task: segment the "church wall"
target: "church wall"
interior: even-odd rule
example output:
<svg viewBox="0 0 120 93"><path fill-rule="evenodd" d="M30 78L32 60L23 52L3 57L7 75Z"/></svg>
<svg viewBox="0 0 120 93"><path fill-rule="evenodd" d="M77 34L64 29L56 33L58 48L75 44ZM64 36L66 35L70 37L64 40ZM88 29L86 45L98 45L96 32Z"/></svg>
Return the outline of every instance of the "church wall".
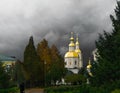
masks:
<svg viewBox="0 0 120 93"><path fill-rule="evenodd" d="M79 63L78 58L65 58L65 64L66 62L65 67L66 68L74 68L79 66L79 65L78 61Z"/></svg>
<svg viewBox="0 0 120 93"><path fill-rule="evenodd" d="M83 67L83 64L82 57L81 53L79 53L79 68Z"/></svg>

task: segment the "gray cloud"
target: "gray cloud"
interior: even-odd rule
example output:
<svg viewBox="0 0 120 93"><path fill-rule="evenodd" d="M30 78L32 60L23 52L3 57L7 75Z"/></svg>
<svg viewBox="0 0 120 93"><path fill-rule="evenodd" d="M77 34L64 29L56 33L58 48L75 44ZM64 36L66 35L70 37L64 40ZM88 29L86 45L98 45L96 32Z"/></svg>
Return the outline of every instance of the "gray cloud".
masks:
<svg viewBox="0 0 120 93"><path fill-rule="evenodd" d="M94 47L94 42L98 37L98 33L102 33L103 29L110 32L112 27L111 22L109 18L109 15L114 13L115 4L116 4L115 0L0 0L1 1L0 6L0 53L4 53L3 54L15 56L21 59L22 59L23 55L23 52L25 47L28 42L29 37L32 35L34 36L35 44L36 46L38 42L44 38L46 38L50 43L51 44L56 44L61 52L61 53L65 53L66 50L68 45L69 41L70 32L72 31L79 34L79 38L82 50L89 50L91 51ZM84 52L85 55L90 54L90 52Z"/></svg>

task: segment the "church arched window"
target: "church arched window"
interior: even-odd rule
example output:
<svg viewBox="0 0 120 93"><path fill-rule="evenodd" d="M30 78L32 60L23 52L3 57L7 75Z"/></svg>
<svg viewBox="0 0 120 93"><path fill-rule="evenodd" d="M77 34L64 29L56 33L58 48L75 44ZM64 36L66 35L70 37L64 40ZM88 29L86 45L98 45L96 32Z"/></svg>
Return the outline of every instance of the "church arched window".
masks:
<svg viewBox="0 0 120 93"><path fill-rule="evenodd" d="M69 62L69 65L71 65L71 62Z"/></svg>
<svg viewBox="0 0 120 93"><path fill-rule="evenodd" d="M75 65L77 65L77 61L75 61Z"/></svg>

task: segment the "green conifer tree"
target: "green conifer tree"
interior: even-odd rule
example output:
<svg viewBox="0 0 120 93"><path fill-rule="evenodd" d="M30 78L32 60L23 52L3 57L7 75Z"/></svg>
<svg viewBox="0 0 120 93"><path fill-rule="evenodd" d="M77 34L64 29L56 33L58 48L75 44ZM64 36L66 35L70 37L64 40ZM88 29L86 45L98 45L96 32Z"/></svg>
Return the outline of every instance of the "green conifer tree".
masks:
<svg viewBox="0 0 120 93"><path fill-rule="evenodd" d="M29 40L29 42L25 49L24 54L24 68L26 71L28 76L27 77L29 78L26 79L28 87L33 87L38 86L43 84L43 79L42 81L43 77L43 73L41 67L42 67L41 64L40 59L37 54L34 44L33 37L31 36Z"/></svg>
<svg viewBox="0 0 120 93"><path fill-rule="evenodd" d="M92 78L92 82L95 86L96 85L110 84L110 85L119 80L120 80L120 3L118 0L117 4L117 8L116 6L115 12L116 16L115 17L111 15L110 16L111 19L113 24L113 32L111 33L104 32L104 34L102 35L100 35L99 39L96 43L96 46L98 50L97 53L98 51L97 55L98 53L97 59L98 59L97 63L93 65L93 69L94 69L93 73L94 77Z"/></svg>

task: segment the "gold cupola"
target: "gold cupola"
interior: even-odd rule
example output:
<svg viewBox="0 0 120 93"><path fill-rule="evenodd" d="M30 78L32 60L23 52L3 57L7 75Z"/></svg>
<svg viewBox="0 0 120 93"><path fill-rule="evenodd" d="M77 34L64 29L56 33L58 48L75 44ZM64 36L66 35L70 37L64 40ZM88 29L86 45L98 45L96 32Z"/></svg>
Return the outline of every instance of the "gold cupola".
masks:
<svg viewBox="0 0 120 93"><path fill-rule="evenodd" d="M93 76L93 75L91 71L92 66L91 63L90 58L87 66L88 75L89 74L92 78Z"/></svg>
<svg viewBox="0 0 120 93"><path fill-rule="evenodd" d="M73 32L71 32L71 35L69 47L69 51L65 54L65 58L77 58L78 57L78 53L75 52L75 46L74 41Z"/></svg>
<svg viewBox="0 0 120 93"><path fill-rule="evenodd" d="M87 69L91 69L92 67L90 59L89 58L88 66L87 64Z"/></svg>
<svg viewBox="0 0 120 93"><path fill-rule="evenodd" d="M76 47L75 52L80 53L81 51L79 48L79 43L78 36L77 34L76 41Z"/></svg>
<svg viewBox="0 0 120 93"><path fill-rule="evenodd" d="M65 54L65 58L78 58L78 54L77 53L73 51L70 51Z"/></svg>

